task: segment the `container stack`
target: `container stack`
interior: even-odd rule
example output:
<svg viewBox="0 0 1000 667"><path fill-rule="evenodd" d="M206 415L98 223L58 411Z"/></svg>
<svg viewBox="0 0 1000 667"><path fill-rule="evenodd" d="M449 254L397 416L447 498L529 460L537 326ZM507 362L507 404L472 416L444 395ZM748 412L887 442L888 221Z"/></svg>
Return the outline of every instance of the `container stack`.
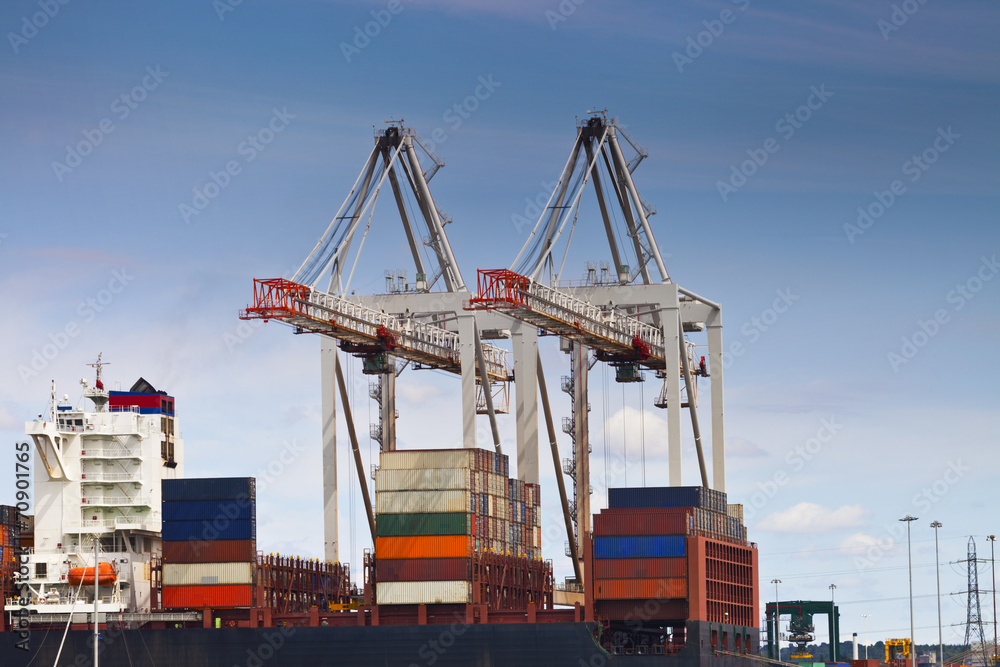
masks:
<svg viewBox="0 0 1000 667"><path fill-rule="evenodd" d="M12 591L14 573L18 568L18 560L17 556L20 546L20 537L22 525L22 516L16 507L12 506L0 505L0 589L6 592Z"/></svg>
<svg viewBox="0 0 1000 667"><path fill-rule="evenodd" d="M204 478L162 480L163 608L220 608L251 607L253 602L257 555L256 548L255 478Z"/></svg>
<svg viewBox="0 0 1000 667"><path fill-rule="evenodd" d="M742 506L728 504L725 493L702 487L645 487L609 489L608 508L593 516L593 590L597 613L606 618L616 618L643 601L653 599L664 602L657 607L663 613L688 619L751 626L755 617L756 550L746 542L746 530L741 521Z"/></svg>
<svg viewBox="0 0 1000 667"><path fill-rule="evenodd" d="M379 604L466 603L471 601L472 560L477 553L486 552L537 560L541 558L540 491L538 486L509 478L509 461L507 457L485 450L471 449L413 450L382 452L376 478L376 593Z"/></svg>

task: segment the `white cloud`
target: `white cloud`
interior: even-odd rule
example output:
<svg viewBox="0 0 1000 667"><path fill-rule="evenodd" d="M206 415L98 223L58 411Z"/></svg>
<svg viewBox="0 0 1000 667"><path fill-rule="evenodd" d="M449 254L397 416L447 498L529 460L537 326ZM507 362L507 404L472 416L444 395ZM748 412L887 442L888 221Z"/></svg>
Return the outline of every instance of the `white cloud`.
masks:
<svg viewBox="0 0 1000 667"><path fill-rule="evenodd" d="M769 515L758 525L756 529L773 532L800 533L818 533L864 525L864 518L871 512L859 505L842 506L835 511L814 503L802 502L786 510Z"/></svg>
<svg viewBox="0 0 1000 667"><path fill-rule="evenodd" d="M726 441L726 452L728 456L748 458L769 456L767 452L756 444L748 440L740 438L728 438Z"/></svg>
<svg viewBox="0 0 1000 667"><path fill-rule="evenodd" d="M404 382L397 382L396 387L397 398L413 406L419 406L430 400L434 399L442 395L442 390L437 386L425 384L408 384Z"/></svg>

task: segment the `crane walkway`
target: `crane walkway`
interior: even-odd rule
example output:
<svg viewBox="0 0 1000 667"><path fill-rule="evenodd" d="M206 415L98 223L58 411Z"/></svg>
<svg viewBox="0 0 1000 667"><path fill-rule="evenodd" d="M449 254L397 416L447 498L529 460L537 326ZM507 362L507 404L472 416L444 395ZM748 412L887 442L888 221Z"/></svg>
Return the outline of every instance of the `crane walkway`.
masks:
<svg viewBox="0 0 1000 667"><path fill-rule="evenodd" d="M478 271L478 296L470 300L469 309L501 310L516 319L530 323L552 333L578 340L590 347L624 361L635 361L649 368L662 369L665 365L663 333L661 329L615 309L605 309L549 287L508 269Z"/></svg>
<svg viewBox="0 0 1000 667"><path fill-rule="evenodd" d="M346 342L345 349L362 354L376 354L382 352L423 365L461 374L459 334L435 325L397 317L338 296L326 293L286 279L273 279L254 279L254 303L240 313L240 319L278 320L292 326L303 332L320 333ZM511 371L504 349L484 343L482 347L489 383L510 381Z"/></svg>

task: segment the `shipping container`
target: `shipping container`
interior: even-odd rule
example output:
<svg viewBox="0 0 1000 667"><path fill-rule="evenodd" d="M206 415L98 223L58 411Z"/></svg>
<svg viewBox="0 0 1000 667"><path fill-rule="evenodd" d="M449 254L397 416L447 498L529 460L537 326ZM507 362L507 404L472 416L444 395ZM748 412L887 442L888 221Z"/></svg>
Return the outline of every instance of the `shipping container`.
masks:
<svg viewBox="0 0 1000 667"><path fill-rule="evenodd" d="M193 540L197 541L232 540L256 540L256 523L252 520L234 520L223 519L212 521L162 521L162 541L184 541Z"/></svg>
<svg viewBox="0 0 1000 667"><path fill-rule="evenodd" d="M477 450L469 449L446 449L444 450L400 450L381 452L379 462L380 470L399 469L461 468L472 468Z"/></svg>
<svg viewBox="0 0 1000 667"><path fill-rule="evenodd" d="M430 558L465 558L470 556L473 548L473 538L464 536L418 536L396 537L377 537L375 548L376 558L397 559Z"/></svg>
<svg viewBox="0 0 1000 667"><path fill-rule="evenodd" d="M687 597L687 578L663 578L661 579L613 579L597 580L593 582L595 600L633 600L683 598Z"/></svg>
<svg viewBox="0 0 1000 667"><path fill-rule="evenodd" d="M469 535L475 525L470 520L474 515L456 512L454 513L380 514L376 516L376 533L378 537L399 536L432 535Z"/></svg>
<svg viewBox="0 0 1000 667"><path fill-rule="evenodd" d="M163 607L167 609L176 608L191 608L195 609L210 608L214 609L248 607L253 605L255 587L251 585L202 585L197 586L163 586L162 591Z"/></svg>
<svg viewBox="0 0 1000 667"><path fill-rule="evenodd" d="M430 468L428 469L380 469L376 472L375 485L377 492L390 491L419 490L439 490L456 489L469 490L473 489L471 469L467 468Z"/></svg>
<svg viewBox="0 0 1000 667"><path fill-rule="evenodd" d="M741 524L743 521L743 504L727 504L727 512L728 516L738 519Z"/></svg>
<svg viewBox="0 0 1000 667"><path fill-rule="evenodd" d="M375 563L377 582L419 581L470 580L471 576L471 561L467 558L429 558L407 559L392 559L378 558Z"/></svg>
<svg viewBox="0 0 1000 667"><path fill-rule="evenodd" d="M227 562L229 563L192 563L188 564L170 563L163 563L163 586L175 586L253 584L256 563Z"/></svg>
<svg viewBox="0 0 1000 667"><path fill-rule="evenodd" d="M682 557L686 556L685 547L685 538L681 536L618 536L614 537L594 537L594 552L596 558L661 558Z"/></svg>
<svg viewBox="0 0 1000 667"><path fill-rule="evenodd" d="M608 489L608 506L613 509L628 508L683 507L697 507L723 513L726 511L726 497L725 493L698 486L686 487L636 487Z"/></svg>
<svg viewBox="0 0 1000 667"><path fill-rule="evenodd" d="M472 497L471 492L463 490L448 490L446 491L387 491L377 493L375 501L375 514L427 513L452 512L472 512Z"/></svg>
<svg viewBox="0 0 1000 667"><path fill-rule="evenodd" d="M164 521L193 521L223 519L254 519L256 509L254 500L247 499L220 500L166 501L162 502L162 517Z"/></svg>
<svg viewBox="0 0 1000 667"><path fill-rule="evenodd" d="M161 480L162 488L162 500L166 501L185 500L255 499L255 478L199 478L165 479Z"/></svg>
<svg viewBox="0 0 1000 667"><path fill-rule="evenodd" d="M166 541L162 543L162 558L165 563L192 563L255 562L257 554L256 543L252 540L186 541Z"/></svg>
<svg viewBox="0 0 1000 667"><path fill-rule="evenodd" d="M378 604L383 605L414 604L463 604L471 602L471 584L467 581L429 581L407 582L378 582L376 586L376 599Z"/></svg>
<svg viewBox="0 0 1000 667"><path fill-rule="evenodd" d="M604 510L593 516L593 531L595 536L660 535L686 535L690 533L690 520L694 513L694 508L659 508L649 509L639 508L624 510Z"/></svg>
<svg viewBox="0 0 1000 667"><path fill-rule="evenodd" d="M664 578L687 577L687 558L636 558L614 559L594 559L594 579L621 579Z"/></svg>

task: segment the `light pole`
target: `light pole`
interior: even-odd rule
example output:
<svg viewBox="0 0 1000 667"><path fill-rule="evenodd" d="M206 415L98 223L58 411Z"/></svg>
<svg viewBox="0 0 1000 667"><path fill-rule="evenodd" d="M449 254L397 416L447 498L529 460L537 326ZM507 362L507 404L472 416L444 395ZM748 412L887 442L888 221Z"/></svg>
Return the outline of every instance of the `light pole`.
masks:
<svg viewBox="0 0 1000 667"><path fill-rule="evenodd" d="M938 529L944 525L940 522L935 520L930 526L935 529L935 546L936 564L937 586L938 619L939 623L939 663L941 667L944 667L943 654L942 622L941 607L940 580L940 573L938 549Z"/></svg>
<svg viewBox="0 0 1000 667"><path fill-rule="evenodd" d="M861 614L862 618L864 619L865 637L865 660L869 659L868 658L868 652L867 631L867 621L869 617L870 619L871 614Z"/></svg>
<svg viewBox="0 0 1000 667"><path fill-rule="evenodd" d="M997 663L998 648L997 645L997 625L996 602L996 588L995 569L994 546L996 539L996 535L989 535L987 538L991 545L991 567L993 587L993 600L994 622L994 648L993 652L994 658L994 666L996 667Z"/></svg>
<svg viewBox="0 0 1000 667"><path fill-rule="evenodd" d="M914 629L913 602L912 560L910 530L910 523L918 519L908 514L903 518L898 521L906 522L907 527L908 557L910 615L911 667L916 667L916 659Z"/></svg>
<svg viewBox="0 0 1000 667"><path fill-rule="evenodd" d="M835 611L834 595L837 587L834 583L829 586L831 593L831 603L830 628L835 630L837 627L837 621ZM830 661L837 661L839 658L839 634L835 639L832 635L829 640L830 648Z"/></svg>
<svg viewBox="0 0 1000 667"><path fill-rule="evenodd" d="M774 578L771 583L775 584L775 611L774 628L776 651L776 658L779 662L781 658L780 651L780 627L779 623L780 619L779 608L778 584L782 583L780 579Z"/></svg>

